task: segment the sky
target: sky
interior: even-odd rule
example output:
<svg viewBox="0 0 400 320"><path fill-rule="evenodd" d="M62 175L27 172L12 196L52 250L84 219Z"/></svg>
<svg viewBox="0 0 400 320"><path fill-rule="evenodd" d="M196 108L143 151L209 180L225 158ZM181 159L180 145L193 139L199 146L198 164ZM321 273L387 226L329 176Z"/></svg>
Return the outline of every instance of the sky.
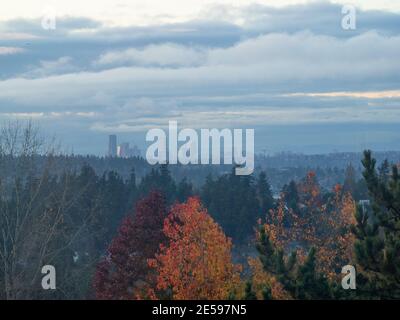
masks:
<svg viewBox="0 0 400 320"><path fill-rule="evenodd" d="M377 150L400 150L400 2L376 0L322 1L293 0L265 1L166 0L162 1L114 0L80 1L14 0L0 4L0 121L33 119L45 132L57 136L66 148L76 153L101 155L106 152L108 134L118 134L120 142L127 141L145 148L145 133L152 128L168 126L168 120L176 120L181 128L255 128L256 150L269 152L290 151L309 153L323 153L335 151L359 151L365 148ZM356 7L356 30L342 29L342 8L345 3ZM55 18L55 29L42 27L43 17Z"/></svg>

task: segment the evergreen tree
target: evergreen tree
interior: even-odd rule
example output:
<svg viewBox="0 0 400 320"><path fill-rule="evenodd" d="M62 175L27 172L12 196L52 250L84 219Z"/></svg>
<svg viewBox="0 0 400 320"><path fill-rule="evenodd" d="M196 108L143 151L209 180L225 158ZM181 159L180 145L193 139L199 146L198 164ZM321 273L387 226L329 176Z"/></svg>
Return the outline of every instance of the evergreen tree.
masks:
<svg viewBox="0 0 400 320"><path fill-rule="evenodd" d="M270 286L265 286L262 291L263 300L271 300L273 299L272 295L272 291Z"/></svg>
<svg viewBox="0 0 400 320"><path fill-rule="evenodd" d="M300 264L294 250L289 256L285 256L283 251L275 246L269 238L263 227L260 227L258 238L257 248L260 260L266 272L276 277L279 282L283 285L284 289L290 293L293 298L298 299L328 299L333 297L329 283L325 277L316 271L315 263L316 259L315 255L317 251L312 247L304 263ZM265 293L268 297L268 292Z"/></svg>
<svg viewBox="0 0 400 320"><path fill-rule="evenodd" d="M270 184L268 182L266 173L263 171L259 174L256 185L257 194L260 204L261 211L265 214L268 214L269 210L273 208L274 204L273 194L272 193Z"/></svg>
<svg viewBox="0 0 400 320"><path fill-rule="evenodd" d="M346 169L345 176L345 178L343 186L343 192L348 193L349 193L354 197L356 193L356 176L354 167L350 164Z"/></svg>
<svg viewBox="0 0 400 320"><path fill-rule="evenodd" d="M138 187L139 192L139 196L143 197L144 196L155 190L161 191L165 196L167 204L171 204L175 202L177 198L177 191L175 182L171 175L169 170L168 165L161 165L160 168L153 168L150 173L143 177L141 182Z"/></svg>
<svg viewBox="0 0 400 320"><path fill-rule="evenodd" d="M389 179L390 175L390 165L388 160L386 158L382 163L380 167L378 168L379 176L379 178L383 181L381 182L387 183Z"/></svg>
<svg viewBox="0 0 400 320"><path fill-rule="evenodd" d="M159 181L161 189L164 193L168 202L170 203L174 201L176 198L176 185L174 180L171 175L171 173L169 169L167 164L163 165L161 165L160 170L160 179Z"/></svg>
<svg viewBox="0 0 400 320"><path fill-rule="evenodd" d="M187 181L186 177L180 181L177 187L177 194L176 196L178 201L181 202L185 202L189 197L193 195L193 188L192 184Z"/></svg>
<svg viewBox="0 0 400 320"><path fill-rule="evenodd" d="M251 281L247 281L245 287L245 295L244 299L247 300L257 300L257 298L256 294L253 290Z"/></svg>
<svg viewBox="0 0 400 320"><path fill-rule="evenodd" d="M251 176L236 176L234 167L230 174L223 175L214 180L210 176L202 188L201 197L205 205L212 216L221 226L227 235L232 238L235 242L243 242L253 235L254 226L257 220L266 214L261 211L259 202L257 196L257 189L254 180Z"/></svg>
<svg viewBox="0 0 400 320"><path fill-rule="evenodd" d="M299 200L299 196L297 188L296 182L292 180L289 184L284 186L282 190L282 194L285 202L289 208L293 209L295 212L299 212L298 206Z"/></svg>
<svg viewBox="0 0 400 320"><path fill-rule="evenodd" d="M358 286L357 290L363 298L400 299L400 179L397 166L393 166L390 179L387 182L384 176L378 174L376 170L376 160L372 158L371 151L364 151L364 158L362 162L364 167L363 175L373 202L372 205L373 211L370 217L360 206L357 210L356 215L357 225L352 229L357 239L355 245L355 254L356 258L358 275L357 280Z"/></svg>
<svg viewBox="0 0 400 320"><path fill-rule="evenodd" d="M128 194L129 194L127 203L131 204L136 202L137 198L137 192L136 173L134 166L131 170L129 177L129 178L126 183L126 186L128 190ZM131 208L126 208L129 209Z"/></svg>
<svg viewBox="0 0 400 320"><path fill-rule="evenodd" d="M296 298L304 300L305 299L311 300L324 299L328 299L332 297L330 291L329 283L325 277L316 271L316 249L312 248L310 251L304 264L300 266L296 275L295 284Z"/></svg>

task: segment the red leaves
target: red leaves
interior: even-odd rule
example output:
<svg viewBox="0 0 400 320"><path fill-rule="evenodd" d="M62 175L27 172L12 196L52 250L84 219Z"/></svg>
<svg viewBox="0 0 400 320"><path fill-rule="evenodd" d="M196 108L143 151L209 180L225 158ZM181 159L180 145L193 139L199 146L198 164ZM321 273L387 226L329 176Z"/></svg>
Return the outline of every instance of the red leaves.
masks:
<svg viewBox="0 0 400 320"><path fill-rule="evenodd" d="M108 249L108 256L98 264L94 280L95 295L97 299L132 299L139 297L142 293L147 291L147 287L151 286L155 280L155 276L151 269L148 269L147 260L153 257L157 251L160 243L166 240L162 231L164 219L166 215L166 208L165 201L162 195L157 192L153 192L145 199L139 202L136 207L136 215L128 217L124 219L120 227L118 235L114 238Z"/></svg>
<svg viewBox="0 0 400 320"><path fill-rule="evenodd" d="M186 203L174 205L170 213L166 218L164 199L157 193L152 193L148 198L140 202L137 206L135 216L126 218L121 225L118 236L113 240L109 248L108 257L98 264L94 282L97 299L136 299L140 298L155 299L159 297L171 297L171 292L174 299L227 299L230 293L240 282L239 267L231 263L231 240L226 237L220 227L213 220L202 206L198 198L190 198Z"/></svg>

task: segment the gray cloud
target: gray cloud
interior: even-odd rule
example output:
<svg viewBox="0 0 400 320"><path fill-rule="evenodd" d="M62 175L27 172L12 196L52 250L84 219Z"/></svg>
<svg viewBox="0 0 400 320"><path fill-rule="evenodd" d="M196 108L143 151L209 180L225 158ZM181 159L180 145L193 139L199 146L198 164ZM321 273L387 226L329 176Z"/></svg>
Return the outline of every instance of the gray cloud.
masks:
<svg viewBox="0 0 400 320"><path fill-rule="evenodd" d="M388 89L396 84L400 73L400 63L397 54L400 48L400 36L393 37L383 36L374 32L368 33L345 40L332 37L322 36L302 32L297 34L270 34L243 41L231 47L205 50L203 63L198 59L199 66L187 67L192 64L197 52L189 47L179 47L169 56L165 56L165 48L171 48L166 45L145 48L143 52L137 50L132 52L148 62L171 63L181 63L181 68L162 68L151 66L142 67L143 61L135 60L140 66L112 68L100 71L76 72L58 76L46 77L33 80L19 78L0 81L0 98L10 99L17 103L29 104L35 101L41 102L43 96L47 98L42 104L59 105L60 102L87 99L100 92L119 98L135 97L145 95L175 95L180 96L190 94L223 94L236 92L239 88L243 93L252 93L270 91L292 91L300 89L304 91L319 91L334 87L344 90L356 89L363 90L384 86ZM62 58L54 62L42 62L42 68L55 69L70 62L69 58ZM126 51L109 55L107 61L116 63L120 57L122 65L126 63ZM16 94L18 87L24 88L25 95ZM100 55L100 61L104 60L108 56ZM153 56L142 53L152 52Z"/></svg>
<svg viewBox="0 0 400 320"><path fill-rule="evenodd" d="M400 14L397 13L373 10L365 11L357 9L357 29L352 31L344 32L341 27L342 13L342 5L334 4L323 0L305 4L300 4L277 8L258 4L253 4L246 7L233 7L228 5L212 7L202 14L203 16L225 21L239 21L242 27L248 34L267 33L295 33L301 30L308 30L313 33L333 36L338 37L350 37L374 30L380 33L388 35L394 35L400 33L400 26L398 22L400 18Z"/></svg>
<svg viewBox="0 0 400 320"><path fill-rule="evenodd" d="M23 48L13 47L0 47L0 55L9 55L16 54L24 52L24 50Z"/></svg>
<svg viewBox="0 0 400 320"><path fill-rule="evenodd" d="M64 56L66 57L61 57L55 60L43 60L39 62L39 66L32 66L30 70L22 75L23 78L42 78L50 76L75 72L80 70L73 64L73 59L70 57Z"/></svg>
<svg viewBox="0 0 400 320"><path fill-rule="evenodd" d="M262 6L250 6L239 11L232 7L214 8L202 14L208 19L177 24L143 27L110 28L87 18L61 18L54 32L41 29L39 20L16 20L2 24L2 32L8 36L0 39L0 61L2 68L0 79L0 119L31 117L67 136L71 130L90 136L112 132L142 132L153 126L163 126L171 119L176 119L185 125L196 127L203 126L257 126L263 136L268 130L263 126L310 126L316 128L322 124L343 125L369 123L372 129L379 125L400 122L399 99L384 96L379 98L313 95L306 94L326 92L399 90L400 76L400 28L398 22L399 14L374 11L360 11L358 15L358 30L347 33L340 28L340 5L316 3L307 5L285 7L279 9ZM1 55L1 48L21 48L18 54ZM303 96L289 96L301 92Z"/></svg>
<svg viewBox="0 0 400 320"><path fill-rule="evenodd" d="M187 46L178 45L169 43L157 45L151 45L141 49L131 48L118 51L111 51L101 55L94 65L107 66L115 66L132 65L160 67L177 67L198 66L205 62L205 49L194 48Z"/></svg>

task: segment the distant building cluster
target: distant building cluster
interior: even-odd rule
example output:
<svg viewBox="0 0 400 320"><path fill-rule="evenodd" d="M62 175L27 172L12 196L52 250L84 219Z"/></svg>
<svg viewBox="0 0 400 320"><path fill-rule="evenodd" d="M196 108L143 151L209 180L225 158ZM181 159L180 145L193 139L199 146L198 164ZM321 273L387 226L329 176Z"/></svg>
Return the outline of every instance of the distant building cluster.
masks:
<svg viewBox="0 0 400 320"><path fill-rule="evenodd" d="M140 157L141 155L141 151L135 144L132 148L128 142L121 143L119 146L118 144L116 135L110 135L109 138L108 156L111 157L118 157L125 158L136 157Z"/></svg>

